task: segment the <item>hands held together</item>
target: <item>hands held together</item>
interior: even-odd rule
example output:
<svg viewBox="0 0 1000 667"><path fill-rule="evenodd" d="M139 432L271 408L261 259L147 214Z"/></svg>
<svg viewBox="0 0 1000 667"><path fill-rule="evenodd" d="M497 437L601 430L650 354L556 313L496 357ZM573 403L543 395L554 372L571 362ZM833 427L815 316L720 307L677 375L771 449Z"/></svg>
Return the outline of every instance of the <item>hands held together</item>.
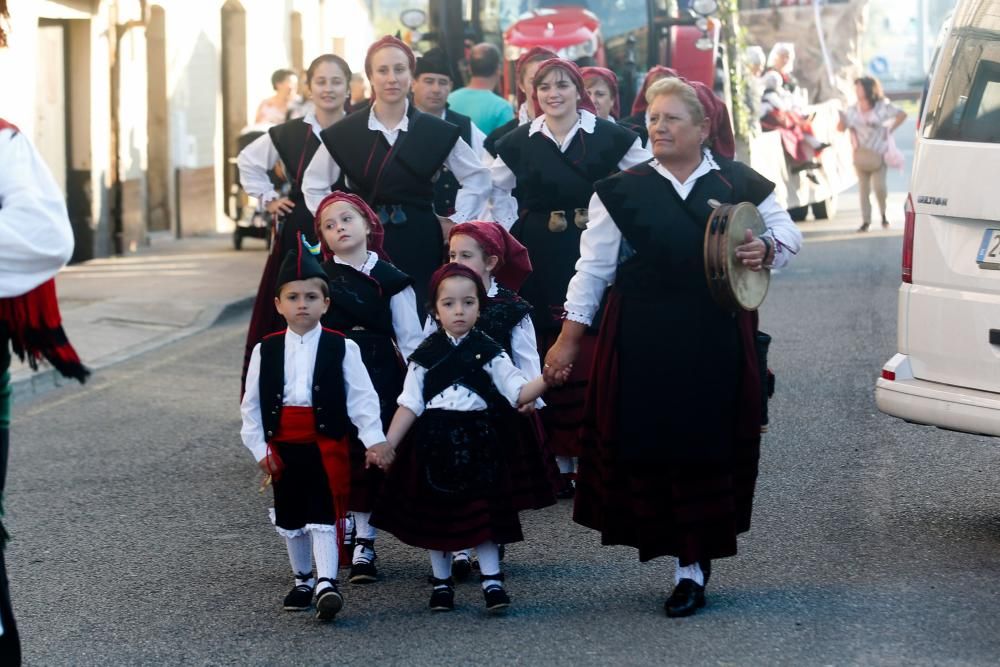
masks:
<svg viewBox="0 0 1000 667"><path fill-rule="evenodd" d="M387 441L373 446L366 451L366 456L365 465L366 469L374 465L385 471L390 467L395 458L395 445Z"/></svg>

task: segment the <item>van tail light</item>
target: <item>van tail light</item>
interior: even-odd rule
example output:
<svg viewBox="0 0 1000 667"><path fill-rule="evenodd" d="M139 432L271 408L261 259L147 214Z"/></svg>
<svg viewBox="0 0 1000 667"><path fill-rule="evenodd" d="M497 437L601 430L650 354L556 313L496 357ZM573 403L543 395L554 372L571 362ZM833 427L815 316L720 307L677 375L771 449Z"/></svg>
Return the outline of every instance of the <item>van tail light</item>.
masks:
<svg viewBox="0 0 1000 667"><path fill-rule="evenodd" d="M904 207L904 214L905 220L903 237L901 278L903 283L912 283L913 263L913 253L915 218L915 211L912 200L912 195L908 194Z"/></svg>
<svg viewBox="0 0 1000 667"><path fill-rule="evenodd" d="M883 369L881 372L881 377L886 380L895 381L896 375L894 371Z"/></svg>

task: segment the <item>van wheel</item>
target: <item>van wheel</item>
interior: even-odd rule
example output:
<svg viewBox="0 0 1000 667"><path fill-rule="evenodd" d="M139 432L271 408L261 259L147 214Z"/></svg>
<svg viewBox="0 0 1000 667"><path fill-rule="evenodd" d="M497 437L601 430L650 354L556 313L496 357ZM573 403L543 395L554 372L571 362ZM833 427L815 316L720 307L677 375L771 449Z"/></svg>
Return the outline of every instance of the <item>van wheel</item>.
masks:
<svg viewBox="0 0 1000 667"><path fill-rule="evenodd" d="M831 197L821 202L813 203L811 206L813 215L816 220L823 220L833 218L836 214L836 197Z"/></svg>
<svg viewBox="0 0 1000 667"><path fill-rule="evenodd" d="M793 222L801 222L805 220L808 214L809 206L802 206L788 209L788 212Z"/></svg>

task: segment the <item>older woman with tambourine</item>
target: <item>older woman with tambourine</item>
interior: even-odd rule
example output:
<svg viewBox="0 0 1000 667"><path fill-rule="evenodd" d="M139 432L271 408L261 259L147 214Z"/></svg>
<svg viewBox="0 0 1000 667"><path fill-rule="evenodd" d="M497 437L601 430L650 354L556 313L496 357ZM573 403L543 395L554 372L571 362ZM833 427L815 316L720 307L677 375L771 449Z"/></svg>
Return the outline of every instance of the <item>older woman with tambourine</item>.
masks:
<svg viewBox="0 0 1000 667"><path fill-rule="evenodd" d="M649 131L654 159L598 182L589 209L590 224L581 237L581 255L568 289L565 320L559 337L546 356L544 370L549 380L576 361L580 340L598 308L606 288L612 286L603 317L591 379L574 517L574 521L601 532L602 543L635 546L642 562L665 555L677 558L673 592L664 604L667 616L687 616L705 604L705 589L712 560L737 554L736 536L748 529L757 471L761 428L762 372L756 353L757 315L740 304L764 298L759 285L748 294L736 283L735 296L708 284L727 271L738 284L742 269L759 272L785 264L800 247L802 236L773 196L774 185L745 165L713 155L704 145L712 127L694 89L679 79L663 79L649 88ZM764 223L757 234L743 227L747 207L723 208L748 201ZM706 270L706 249L726 260L726 271L713 264Z"/></svg>

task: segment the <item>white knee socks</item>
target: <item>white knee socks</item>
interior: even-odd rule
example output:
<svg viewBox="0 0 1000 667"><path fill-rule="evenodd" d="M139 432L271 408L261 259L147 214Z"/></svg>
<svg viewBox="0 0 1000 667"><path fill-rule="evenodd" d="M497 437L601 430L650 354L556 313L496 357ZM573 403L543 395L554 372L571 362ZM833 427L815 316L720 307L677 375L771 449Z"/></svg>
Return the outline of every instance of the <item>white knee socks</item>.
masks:
<svg viewBox="0 0 1000 667"><path fill-rule="evenodd" d="M339 546L336 530L312 530L310 533L312 540L313 556L315 560L317 578L327 578L336 580L339 566ZM318 588L317 592L330 585L323 581Z"/></svg>
<svg viewBox="0 0 1000 667"><path fill-rule="evenodd" d="M371 516L371 512L358 512L353 512L356 532L356 538L361 538L375 540L377 534L375 528L371 526L369 522Z"/></svg>
<svg viewBox="0 0 1000 667"><path fill-rule="evenodd" d="M443 580L451 577L452 553L443 551L429 551L432 567L432 571L434 578Z"/></svg>
<svg viewBox="0 0 1000 667"><path fill-rule="evenodd" d="M484 575L488 575L499 574L500 570L499 548L495 542L489 541L476 546L476 551L478 556L480 567L480 572ZM481 583L484 589L489 585L496 585L500 582L494 581L486 581Z"/></svg>
<svg viewBox="0 0 1000 667"><path fill-rule="evenodd" d="M296 584L303 584L311 587L315 585L315 581L312 575L312 564L311 541L310 537L308 533L293 537L285 537L287 551L293 574L296 578ZM309 575L305 579L299 575Z"/></svg>

